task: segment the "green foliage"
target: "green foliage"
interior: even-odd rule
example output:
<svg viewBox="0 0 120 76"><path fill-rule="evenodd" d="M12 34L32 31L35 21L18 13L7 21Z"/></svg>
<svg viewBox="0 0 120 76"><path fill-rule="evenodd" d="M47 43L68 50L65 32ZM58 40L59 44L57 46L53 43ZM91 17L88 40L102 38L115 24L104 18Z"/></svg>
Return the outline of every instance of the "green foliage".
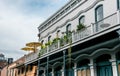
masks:
<svg viewBox="0 0 120 76"><path fill-rule="evenodd" d="M66 34L64 37L64 40L67 40L68 38Z"/></svg>
<svg viewBox="0 0 120 76"><path fill-rule="evenodd" d="M58 42L59 39L60 41L60 38L54 38L52 43L54 43Z"/></svg>
<svg viewBox="0 0 120 76"><path fill-rule="evenodd" d="M80 23L81 24L77 25L77 31L81 30L81 29L85 28L84 24Z"/></svg>
<svg viewBox="0 0 120 76"><path fill-rule="evenodd" d="M44 44L47 46L48 46L52 44L51 40L50 42L49 40L48 42Z"/></svg>

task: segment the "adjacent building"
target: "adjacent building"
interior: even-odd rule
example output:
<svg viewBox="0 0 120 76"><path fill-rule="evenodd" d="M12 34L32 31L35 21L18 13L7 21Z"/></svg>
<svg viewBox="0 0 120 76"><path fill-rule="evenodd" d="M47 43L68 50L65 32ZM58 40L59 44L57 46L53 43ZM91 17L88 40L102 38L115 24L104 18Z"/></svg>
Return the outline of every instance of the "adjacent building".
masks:
<svg viewBox="0 0 120 76"><path fill-rule="evenodd" d="M8 60L6 66L1 70L1 74L0 75L3 76L18 76L18 71L19 69L17 67L22 64L24 64L25 60L25 56L22 57L17 60L13 62L13 58L8 58Z"/></svg>
<svg viewBox="0 0 120 76"><path fill-rule="evenodd" d="M4 54L1 53L0 56L0 76L1 76L1 71L7 64L7 60L5 58Z"/></svg>

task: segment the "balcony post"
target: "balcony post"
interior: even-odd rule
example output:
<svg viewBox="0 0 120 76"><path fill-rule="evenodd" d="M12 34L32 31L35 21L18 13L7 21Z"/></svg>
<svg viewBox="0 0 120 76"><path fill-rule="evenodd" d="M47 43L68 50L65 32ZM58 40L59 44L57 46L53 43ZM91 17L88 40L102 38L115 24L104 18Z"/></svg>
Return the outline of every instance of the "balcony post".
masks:
<svg viewBox="0 0 120 76"><path fill-rule="evenodd" d="M39 76L40 66L40 60L38 60L38 76Z"/></svg>
<svg viewBox="0 0 120 76"><path fill-rule="evenodd" d="M60 48L60 40L58 40L58 48Z"/></svg>
<svg viewBox="0 0 120 76"><path fill-rule="evenodd" d="M117 10L117 24L120 24L120 10Z"/></svg>
<svg viewBox="0 0 120 76"><path fill-rule="evenodd" d="M49 51L49 46L47 46L47 54Z"/></svg>
<svg viewBox="0 0 120 76"><path fill-rule="evenodd" d="M74 40L74 36L75 32L73 30L72 35L72 42L74 42L75 38Z"/></svg>
<svg viewBox="0 0 120 76"><path fill-rule="evenodd" d="M96 64L94 63L93 59L90 59L90 65L89 63L91 74L91 76L96 76L96 67L95 69Z"/></svg>
<svg viewBox="0 0 120 76"><path fill-rule="evenodd" d="M26 76L26 72L28 65L25 65L25 73L24 71L25 75Z"/></svg>
<svg viewBox="0 0 120 76"><path fill-rule="evenodd" d="M47 57L47 76L49 76L48 71L49 67L48 69L49 65L49 57Z"/></svg>
<svg viewBox="0 0 120 76"><path fill-rule="evenodd" d="M66 51L64 49L63 54L63 74L64 72L63 76L66 76L65 69L65 53Z"/></svg>
<svg viewBox="0 0 120 76"><path fill-rule="evenodd" d="M54 76L54 68L52 68L52 76Z"/></svg>
<svg viewBox="0 0 120 76"><path fill-rule="evenodd" d="M118 76L117 70L117 66L116 57L114 53L111 54L111 59L109 61L111 62L112 66L113 76Z"/></svg>
<svg viewBox="0 0 120 76"><path fill-rule="evenodd" d="M77 63L74 63L74 76L77 76Z"/></svg>

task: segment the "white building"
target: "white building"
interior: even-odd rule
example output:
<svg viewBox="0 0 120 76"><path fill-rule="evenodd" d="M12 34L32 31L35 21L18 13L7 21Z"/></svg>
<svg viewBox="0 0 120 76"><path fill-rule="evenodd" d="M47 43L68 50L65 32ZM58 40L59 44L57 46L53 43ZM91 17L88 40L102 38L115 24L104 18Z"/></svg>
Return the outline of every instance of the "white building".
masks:
<svg viewBox="0 0 120 76"><path fill-rule="evenodd" d="M39 52L39 59L35 53L33 57L29 57L26 62L27 66L32 64L37 65L38 63L38 67L39 73L38 71L38 76L120 76L120 25L120 11L119 13L120 5L120 0L70 0L69 2L43 23L38 27L39 31L39 41L43 44Z"/></svg>

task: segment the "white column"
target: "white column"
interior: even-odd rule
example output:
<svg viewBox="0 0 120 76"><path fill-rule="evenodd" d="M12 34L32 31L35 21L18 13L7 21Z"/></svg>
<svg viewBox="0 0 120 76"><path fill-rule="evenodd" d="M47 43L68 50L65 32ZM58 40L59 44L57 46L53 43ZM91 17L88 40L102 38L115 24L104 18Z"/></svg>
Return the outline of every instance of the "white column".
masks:
<svg viewBox="0 0 120 76"><path fill-rule="evenodd" d="M74 36L75 32L72 32L72 42L74 42Z"/></svg>
<svg viewBox="0 0 120 76"><path fill-rule="evenodd" d="M96 71L94 70L96 70L95 66L96 66L94 62L93 63L93 59L90 59L90 65L89 63L90 68L90 72L91 76L96 76Z"/></svg>
<svg viewBox="0 0 120 76"><path fill-rule="evenodd" d="M62 76L64 76L64 69L63 71L64 67L62 67L61 73L62 71Z"/></svg>
<svg viewBox="0 0 120 76"><path fill-rule="evenodd" d="M58 40L58 48L60 48L60 40Z"/></svg>
<svg viewBox="0 0 120 76"><path fill-rule="evenodd" d="M52 76L54 76L54 68L52 68Z"/></svg>
<svg viewBox="0 0 120 76"><path fill-rule="evenodd" d="M116 59L115 54L111 54L111 59L109 60L112 64L112 66L113 76L118 76L117 69Z"/></svg>
<svg viewBox="0 0 120 76"><path fill-rule="evenodd" d="M94 29L94 25L95 24L91 23L91 32L93 35L95 30Z"/></svg>
<svg viewBox="0 0 120 76"><path fill-rule="evenodd" d="M78 64L74 63L74 76L77 76L77 65Z"/></svg>
<svg viewBox="0 0 120 76"><path fill-rule="evenodd" d="M46 69L44 69L44 76L46 76Z"/></svg>

